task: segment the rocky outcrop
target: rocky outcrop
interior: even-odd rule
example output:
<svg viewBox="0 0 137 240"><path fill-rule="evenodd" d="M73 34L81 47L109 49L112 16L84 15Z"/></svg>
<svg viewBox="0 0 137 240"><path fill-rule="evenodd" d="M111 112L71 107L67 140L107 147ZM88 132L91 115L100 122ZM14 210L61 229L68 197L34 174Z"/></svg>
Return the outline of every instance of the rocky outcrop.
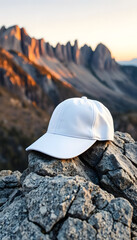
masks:
<svg viewBox="0 0 137 240"><path fill-rule="evenodd" d="M0 46L7 50L12 50L10 49L21 52L22 51L21 46L21 31L18 25L13 25L15 26L12 26L6 29L4 26L0 29Z"/></svg>
<svg viewBox="0 0 137 240"><path fill-rule="evenodd" d="M25 240L30 239L44 239L48 240L55 239L61 240L72 239L76 239L80 240L87 239L103 239L128 240L130 239L135 240L137 236L137 212L136 208L137 204L136 191L136 165L137 145L130 135L118 132L116 132L114 142L96 142L88 151L76 158L67 160L55 159L46 155L41 154L37 152L30 152L28 156L28 168L21 174L17 171L13 172L9 171L0 171L0 239L21 239Z"/></svg>
<svg viewBox="0 0 137 240"><path fill-rule="evenodd" d="M89 46L85 44L84 46L80 48L81 56L81 64L84 65L84 66L89 68L91 63L93 52L91 48L90 46L89 48Z"/></svg>
<svg viewBox="0 0 137 240"><path fill-rule="evenodd" d="M118 64L116 63L114 59L112 59L111 54L109 50L106 46L101 43L96 47L96 48L93 54L91 64L91 66L94 70L94 68L99 70L101 71L105 70L109 70L113 69L118 68Z"/></svg>
<svg viewBox="0 0 137 240"><path fill-rule="evenodd" d="M42 108L46 108L47 110L47 106L53 106L53 104L49 96L45 94L44 93L39 83L37 85L37 83L33 77L32 77L27 73L19 66L15 62L13 59L11 54L5 50L1 48L0 49L0 85L12 93L14 93L16 96L21 98L21 99L29 102L36 106L37 105L41 107ZM45 84L48 85L48 84L49 83ZM45 81L47 80L46 78Z"/></svg>

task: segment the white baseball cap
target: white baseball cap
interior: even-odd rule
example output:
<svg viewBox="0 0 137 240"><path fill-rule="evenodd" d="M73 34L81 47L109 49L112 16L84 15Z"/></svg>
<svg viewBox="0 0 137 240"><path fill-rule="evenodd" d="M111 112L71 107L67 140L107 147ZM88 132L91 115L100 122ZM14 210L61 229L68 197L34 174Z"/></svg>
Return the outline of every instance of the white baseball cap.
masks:
<svg viewBox="0 0 137 240"><path fill-rule="evenodd" d="M65 159L73 158L83 153L94 144L97 140L101 141L108 140L113 140L114 133L113 120L111 115L108 109L101 103L99 101L87 99L87 97L83 97L79 98L75 97L76 98L71 98L64 101L59 104L55 109L51 117L48 127L47 132L32 144L26 148L26 151L31 150L38 151L56 158Z"/></svg>

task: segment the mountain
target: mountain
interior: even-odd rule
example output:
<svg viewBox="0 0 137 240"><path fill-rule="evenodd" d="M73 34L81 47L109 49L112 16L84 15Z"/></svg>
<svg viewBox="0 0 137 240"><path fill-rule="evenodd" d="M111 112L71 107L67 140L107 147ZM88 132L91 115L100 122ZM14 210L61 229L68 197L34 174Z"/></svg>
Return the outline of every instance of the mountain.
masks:
<svg viewBox="0 0 137 240"><path fill-rule="evenodd" d="M61 101L69 97L76 96L81 96L70 84L56 80L58 79L50 73L45 68L35 64L22 54L18 52L8 51L0 47L0 85L5 87L19 96L32 102L32 103L37 105L51 113L54 107Z"/></svg>
<svg viewBox="0 0 137 240"><path fill-rule="evenodd" d="M85 95L92 98L102 101L112 112L124 112L137 110L137 99L136 95L137 89L137 83L132 76L132 72L128 74L123 69L111 56L111 52L101 42L94 51L89 46L85 45L79 49L77 39L72 46L70 42L65 45L58 43L55 48L43 39L36 39L30 37L24 28L20 28L16 25L8 28L2 27L0 30L0 46L10 53L12 56L12 60L24 70L28 74L29 74L40 87L52 100L56 105L60 100L61 95L56 88L55 83L56 78L56 84L60 84L60 86L65 86L68 90L67 92L73 91L72 95L75 94L74 88L77 92L77 94ZM44 72L43 79L46 74L45 80L41 80L41 78L36 76L36 71L41 68L38 66L41 66ZM58 102L56 100L58 95Z"/></svg>
<svg viewBox="0 0 137 240"><path fill-rule="evenodd" d="M119 64L127 66L136 66L137 68L137 58L135 58L129 61L118 61Z"/></svg>
<svg viewBox="0 0 137 240"><path fill-rule="evenodd" d="M137 67L133 66L123 66L119 64L112 58L110 50L101 43L94 50L86 44L79 48L77 39L73 45L69 42L64 45L59 43L54 47L43 39L36 39L29 36L25 29L16 25L8 28L4 26L0 28L0 110L0 169L18 169L21 171L25 168L27 161L24 149L34 141L46 132L48 121L55 106L62 101L68 98L85 95L90 98L98 100L107 106L113 115L116 130L128 131L137 140L137 134L136 130L137 126Z"/></svg>

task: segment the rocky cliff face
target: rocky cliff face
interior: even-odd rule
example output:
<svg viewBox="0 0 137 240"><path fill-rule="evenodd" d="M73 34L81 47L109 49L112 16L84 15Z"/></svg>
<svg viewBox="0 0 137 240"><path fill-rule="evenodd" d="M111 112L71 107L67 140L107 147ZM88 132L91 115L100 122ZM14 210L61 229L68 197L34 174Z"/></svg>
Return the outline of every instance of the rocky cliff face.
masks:
<svg viewBox="0 0 137 240"><path fill-rule="evenodd" d="M17 171L13 172L4 170L0 172L0 239L21 239L25 240L30 239L44 239L48 240L53 239L63 240L70 239L95 239L136 240L137 238L137 187L136 183L137 179L136 169L137 163L137 143L127 134L116 132L114 142L96 142L88 151L76 158L67 160L63 160L55 159L45 155L35 152L30 152L28 159L28 168L22 174Z"/></svg>
<svg viewBox="0 0 137 240"><path fill-rule="evenodd" d="M51 113L54 107L60 102L65 99L69 97L76 96L82 96L75 89L68 84L65 85L63 82L57 80L57 78L44 68L40 67L36 65L23 55L23 54L11 51L9 52L2 48L0 48L0 85L6 88L23 99L26 99L34 104L39 106L42 108L47 110L47 112ZM41 52L43 51L41 45Z"/></svg>
<svg viewBox="0 0 137 240"><path fill-rule="evenodd" d="M95 51L92 59L92 50L89 46L85 45L83 47L79 48L77 39L76 41L75 39L74 45L71 45L69 41L66 45L61 45L59 42L54 49L54 47L50 45L50 43L44 41L44 39L39 39L31 38L28 34L24 28L20 28L18 27L20 26L16 25L6 29L4 26L0 29L0 46L7 50L11 50L11 49L22 53L27 56L30 60L34 61L41 56L45 57L49 56L53 58L57 58L59 60L67 63L71 61L79 65L80 64L86 66L90 66L95 67L100 70L105 69L109 70L110 69L115 66L116 66L116 64L115 60L111 58L111 54L107 47L106 48L103 44L99 44L95 50Z"/></svg>
<svg viewBox="0 0 137 240"><path fill-rule="evenodd" d="M93 54L91 63L91 67L94 68L95 68L102 71L105 70L109 70L118 68L118 64L116 63L114 59L112 59L111 54L108 48L102 44L100 43L96 48Z"/></svg>
<svg viewBox="0 0 137 240"><path fill-rule="evenodd" d="M83 47L79 48L77 39L72 45L70 42L64 45L58 43L55 48L43 39L37 39L30 37L24 28L20 28L16 25L8 28L2 27L0 30L0 46L10 53L13 57L13 61L20 67L36 81L44 91L46 94L51 96L52 100L55 104L59 103L61 99L60 96L61 94L54 81L54 79L59 80L59 84L63 83L61 89L65 86L70 96L74 96L78 95L77 91L84 95L86 95L90 98L99 100L107 106L110 110L114 112L118 111L119 112L136 111L137 107L137 100L136 96L137 88L137 73L136 68L134 69L123 68L119 65L116 62L112 57L108 48L101 43L96 48L94 52L89 46L85 45ZM45 68L44 77L39 74L35 68L39 66ZM73 91L75 87L76 91Z"/></svg>

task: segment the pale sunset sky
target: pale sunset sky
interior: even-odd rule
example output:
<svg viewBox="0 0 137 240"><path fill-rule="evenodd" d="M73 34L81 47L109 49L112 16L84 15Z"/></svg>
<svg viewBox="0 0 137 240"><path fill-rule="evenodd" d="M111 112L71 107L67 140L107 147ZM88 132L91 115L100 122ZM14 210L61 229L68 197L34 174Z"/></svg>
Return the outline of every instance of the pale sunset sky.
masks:
<svg viewBox="0 0 137 240"><path fill-rule="evenodd" d="M44 38L47 43L47 41L54 46L59 42L65 45L68 40L73 44L75 39L78 39L79 45L80 46L84 45L85 43L92 47L93 51L96 48L97 44L101 42L107 46L116 60L129 60L133 58L137 58L137 0L22 0L0 0L0 27L4 25L7 27L14 25L18 25L20 27L24 27L29 35L36 38Z"/></svg>

